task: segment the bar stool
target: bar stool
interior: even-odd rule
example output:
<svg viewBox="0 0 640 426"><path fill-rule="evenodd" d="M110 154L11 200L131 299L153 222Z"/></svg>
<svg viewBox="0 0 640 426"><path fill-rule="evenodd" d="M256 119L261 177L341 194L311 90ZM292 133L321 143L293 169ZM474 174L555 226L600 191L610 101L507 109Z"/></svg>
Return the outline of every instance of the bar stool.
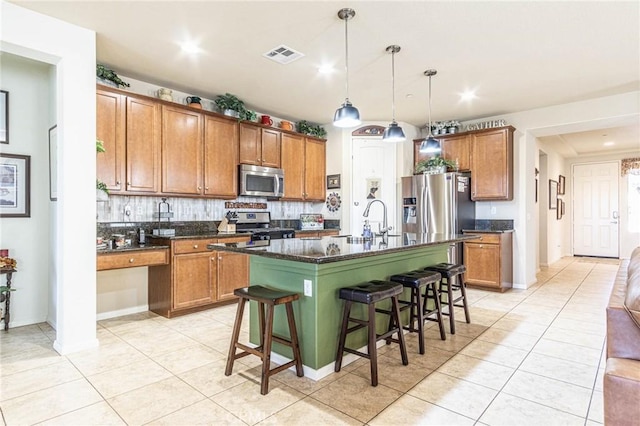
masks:
<svg viewBox="0 0 640 426"><path fill-rule="evenodd" d="M270 376L295 365L297 377L304 377L299 344L293 311L292 302L299 299L299 294L256 285L234 290L234 295L239 296L238 307L225 372L226 377L232 374L234 360L252 354L262 358L261 389L261 395L267 395ZM253 300L258 302L260 333L260 346L253 348L238 342L245 304L247 300ZM293 352L293 360L270 370L271 349L273 340L292 348ZM275 306L285 304L290 335L289 339L273 334L273 323ZM243 351L236 354L236 348ZM265 304L267 308L265 318Z"/></svg>
<svg viewBox="0 0 640 426"><path fill-rule="evenodd" d="M380 335L376 334L375 319L375 312L390 313L396 324L400 324L398 296L403 290L403 285L386 281L374 280L351 287L347 287L339 289L339 298L345 300L343 317L339 339L335 365L335 371L340 372L344 352L352 353L370 360L371 380L372 386L378 386L377 363L377 341L386 339L397 332L403 365L409 364L402 329L398 326ZM347 334L360 329L368 326L368 354L344 346ZM353 303L360 303L368 305L368 316L366 320L350 317L351 308ZM390 311L375 309L375 303L391 298L392 307ZM349 328L349 322L357 323L354 327Z"/></svg>
<svg viewBox="0 0 640 426"><path fill-rule="evenodd" d="M437 322L439 324L441 339L446 341L446 337L441 310L440 299L436 283L441 282L441 274L437 272L417 270L401 274L391 275L390 281L402 284L404 288L409 288L411 292L410 296L410 300L397 300L401 305L400 312L409 309L410 311L409 325L402 327L411 332L418 332L419 344L419 354L425 354L424 331L424 321L428 320ZM431 310L427 310L427 303L428 299L434 299L435 308ZM390 318L389 329L393 328L392 318ZM387 344L397 339L388 338ZM418 321L417 329L413 326L416 320ZM434 313L436 314L436 318L429 317ZM422 291L424 288L424 296Z"/></svg>
<svg viewBox="0 0 640 426"><path fill-rule="evenodd" d="M466 267L462 265L446 263L441 263L427 267L423 270L427 271L438 272L443 276L440 285L440 290L441 304L446 303L442 299L446 290L447 298L448 311L441 314L449 316L450 328L451 334L455 334L455 330L454 307L460 307L464 308L466 322L470 324L470 317L466 294L466 287L461 276L466 271ZM460 291L461 295L454 299L453 291ZM461 302L460 305L455 303Z"/></svg>

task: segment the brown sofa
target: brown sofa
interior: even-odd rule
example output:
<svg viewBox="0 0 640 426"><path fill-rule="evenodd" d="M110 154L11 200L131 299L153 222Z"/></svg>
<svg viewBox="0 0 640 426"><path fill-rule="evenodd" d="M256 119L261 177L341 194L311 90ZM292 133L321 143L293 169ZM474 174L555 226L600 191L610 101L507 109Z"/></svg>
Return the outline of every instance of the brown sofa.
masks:
<svg viewBox="0 0 640 426"><path fill-rule="evenodd" d="M607 357L603 388L604 394L604 405L605 425L609 426L622 425L640 425L640 246L633 251L629 261L624 261L620 267L612 291L607 309Z"/></svg>

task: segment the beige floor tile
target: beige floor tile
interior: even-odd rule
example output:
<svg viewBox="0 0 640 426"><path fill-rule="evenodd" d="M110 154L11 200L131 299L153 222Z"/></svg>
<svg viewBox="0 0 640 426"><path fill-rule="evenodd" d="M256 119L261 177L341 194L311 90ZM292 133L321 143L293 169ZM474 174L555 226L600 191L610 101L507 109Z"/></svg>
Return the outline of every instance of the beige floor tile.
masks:
<svg viewBox="0 0 640 426"><path fill-rule="evenodd" d="M259 425L298 425L302 426L313 425L362 425L363 423L312 398L308 397L289 406L260 422Z"/></svg>
<svg viewBox="0 0 640 426"><path fill-rule="evenodd" d="M162 323L155 320L159 316L151 311L147 311L99 321L98 325L103 327L118 335L129 330L156 329L163 326Z"/></svg>
<svg viewBox="0 0 640 426"><path fill-rule="evenodd" d="M546 339L557 341L590 348L600 350L602 349L605 340L604 335L583 332L574 330L570 331L565 329L559 328L552 324L543 336Z"/></svg>
<svg viewBox="0 0 640 426"><path fill-rule="evenodd" d="M429 347L456 353L473 341L473 339L460 334L451 335L449 332L449 326L447 322L446 327L447 332L445 341L440 339L440 333L438 327L432 327L425 331L425 347Z"/></svg>
<svg viewBox="0 0 640 426"><path fill-rule="evenodd" d="M252 425L261 421L304 398L305 395L275 380L271 380L269 386L269 391L267 395L261 395L260 390L260 384L250 381L246 381L236 386L217 394L214 399L216 403L246 423Z"/></svg>
<svg viewBox="0 0 640 426"><path fill-rule="evenodd" d="M193 346L196 342L192 339L184 335L177 333L166 327L159 329L147 329L123 332L120 336L122 339L146 355L150 356L154 356L179 350L188 347Z"/></svg>
<svg viewBox="0 0 640 426"><path fill-rule="evenodd" d="M437 370L438 373L445 374L496 390L500 390L513 374L515 369L490 362L484 361L461 354L457 354Z"/></svg>
<svg viewBox="0 0 640 426"><path fill-rule="evenodd" d="M564 425L571 425L580 426L584 424L584 418L577 416L543 405L514 396L503 393L500 393L491 404L479 420L480 423L495 426L536 426L543 425L547 426Z"/></svg>
<svg viewBox="0 0 640 426"><path fill-rule="evenodd" d="M523 371L539 375L577 385L590 389L593 388L597 372L597 367L565 360L533 352L529 354L518 370Z"/></svg>
<svg viewBox="0 0 640 426"><path fill-rule="evenodd" d="M589 409L588 415L588 419L599 423L604 424L604 416L603 397L603 393L598 391L594 391L592 397Z"/></svg>
<svg viewBox="0 0 640 426"><path fill-rule="evenodd" d="M127 424L143 424L162 417L202 400L206 397L176 377L171 377L108 399L107 401L116 412L124 419Z"/></svg>
<svg viewBox="0 0 640 426"><path fill-rule="evenodd" d="M306 395L308 395L322 388L328 384L349 373L344 369L337 373L334 372L319 380L313 380L307 377L298 377L295 372L290 369L288 369L273 376L272 379L276 380Z"/></svg>
<svg viewBox="0 0 640 426"><path fill-rule="evenodd" d="M535 402L585 418L591 396L591 390L575 385L533 374L521 371L517 371L504 388L502 392Z"/></svg>
<svg viewBox="0 0 640 426"><path fill-rule="evenodd" d="M604 377L605 369L603 365L603 361L601 361L601 365L599 369L598 370L597 376L595 382L594 390L602 392L603 390L603 381Z"/></svg>
<svg viewBox="0 0 640 426"><path fill-rule="evenodd" d="M393 403L367 424L374 426L399 425L474 425L474 420L417 398L410 395L404 395Z"/></svg>
<svg viewBox="0 0 640 426"><path fill-rule="evenodd" d="M456 321L456 335L459 335L471 338L475 338L481 334L489 328L489 326L480 324L475 322L476 318L472 316L471 319L472 322L468 324L467 322ZM432 323L436 330L439 330L436 323ZM448 331L448 325L446 329Z"/></svg>
<svg viewBox="0 0 640 426"><path fill-rule="evenodd" d="M63 361L63 357L53 350L50 343L48 348L39 345L31 346L27 349L23 350L16 350L2 355L0 359L0 377L2 377L38 367L54 364Z"/></svg>
<svg viewBox="0 0 640 426"><path fill-rule="evenodd" d="M461 351L460 353L468 356L502 365L507 367L516 368L524 359L528 353L528 351L478 340L475 340Z"/></svg>
<svg viewBox="0 0 640 426"><path fill-rule="evenodd" d="M74 381L27 394L19 397L2 402L2 414L7 425L22 425L39 423L73 411L103 401L96 390L84 379Z"/></svg>
<svg viewBox="0 0 640 426"><path fill-rule="evenodd" d="M542 325L522 320L505 318L502 318L495 323L492 327L493 328L525 334L533 336L540 337L544 334L548 327L546 325Z"/></svg>
<svg viewBox="0 0 640 426"><path fill-rule="evenodd" d="M95 375L87 376L87 380L99 391L103 398L108 399L116 396L172 377L171 373L155 362L147 358L125 366L99 373Z"/></svg>
<svg viewBox="0 0 640 426"><path fill-rule="evenodd" d="M226 359L219 359L198 368L194 369L176 375L206 396L209 397L240 384L250 379L255 380L253 373L249 378L246 373L250 369L242 364L235 363L233 373L229 376L225 376Z"/></svg>
<svg viewBox="0 0 640 426"><path fill-rule="evenodd" d="M80 379L82 376L78 370L67 360L62 357L61 362L45 365L13 374L4 376L0 382L0 401L4 401L13 398L17 397L65 383Z"/></svg>
<svg viewBox="0 0 640 426"><path fill-rule="evenodd" d="M378 369L378 377L379 383L401 392L405 392L417 384L422 379L432 372L432 370L427 369L412 361L417 357L421 357L422 355L412 353L408 355L409 360L409 364L405 366L402 363L400 355L394 356L389 356L383 355L378 357L377 367ZM354 370L352 373L368 380L371 378L370 367L370 362Z"/></svg>
<svg viewBox="0 0 640 426"><path fill-rule="evenodd" d="M579 363L597 367L600 360L601 351L596 349L587 348L583 346L572 345L568 343L560 342L542 338L536 345L532 351L541 354Z"/></svg>
<svg viewBox="0 0 640 426"><path fill-rule="evenodd" d="M124 421L116 413L105 401L102 401L51 419L38 424L44 426L64 426L75 425L90 426L125 425Z"/></svg>
<svg viewBox="0 0 640 426"><path fill-rule="evenodd" d="M576 320L568 318L559 318L553 321L553 326L559 328L571 331L576 331L580 332L598 334L604 336L606 333L606 327L605 325L581 321Z"/></svg>
<svg viewBox="0 0 640 426"><path fill-rule="evenodd" d="M125 366L147 359L145 355L137 349L125 342L121 340L117 342L98 346L98 347L70 354L66 357L86 376L94 375Z"/></svg>
<svg viewBox="0 0 640 426"><path fill-rule="evenodd" d="M409 391L408 394L415 397L457 413L474 419L478 418L494 398L497 392L489 388L469 382L447 375L436 372L434 372Z"/></svg>
<svg viewBox="0 0 640 426"><path fill-rule="evenodd" d="M210 363L217 360L227 359L219 352L198 343L197 345L191 346L167 353L151 356L153 360L174 374L178 374Z"/></svg>
<svg viewBox="0 0 640 426"><path fill-rule="evenodd" d="M165 416L148 423L148 425L165 425L169 426L180 425L247 425L245 423L209 399L205 399L192 405L183 408Z"/></svg>
<svg viewBox="0 0 640 426"><path fill-rule="evenodd" d="M497 328L491 328L478 337L478 340L480 340L528 351L533 348L538 340L538 337L527 334L504 330Z"/></svg>
<svg viewBox="0 0 640 426"><path fill-rule="evenodd" d="M380 382L376 387L371 386L370 378L369 380L354 374L348 374L329 384L311 395L311 397L364 423L369 421L402 395L402 393L386 386Z"/></svg>

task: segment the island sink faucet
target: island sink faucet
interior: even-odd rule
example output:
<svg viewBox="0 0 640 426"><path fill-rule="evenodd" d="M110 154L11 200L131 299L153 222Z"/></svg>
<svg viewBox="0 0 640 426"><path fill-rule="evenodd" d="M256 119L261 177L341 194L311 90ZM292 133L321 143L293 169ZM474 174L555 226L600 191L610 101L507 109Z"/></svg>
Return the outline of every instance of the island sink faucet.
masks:
<svg viewBox="0 0 640 426"><path fill-rule="evenodd" d="M367 205L363 213L363 217L368 217L371 205L375 202L381 203L383 207L383 226L381 229L379 224L378 234L383 236L383 237L387 235L389 231L394 227L388 226L387 219L387 208L385 204L382 200L378 199L372 199Z"/></svg>

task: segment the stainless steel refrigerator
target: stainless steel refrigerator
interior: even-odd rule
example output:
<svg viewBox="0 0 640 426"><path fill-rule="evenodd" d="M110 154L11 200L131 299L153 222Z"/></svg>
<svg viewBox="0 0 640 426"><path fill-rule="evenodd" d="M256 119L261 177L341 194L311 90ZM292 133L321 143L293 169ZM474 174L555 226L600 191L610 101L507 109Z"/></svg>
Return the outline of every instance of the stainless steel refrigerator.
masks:
<svg viewBox="0 0 640 426"><path fill-rule="evenodd" d="M473 229L475 225L475 202L471 200L470 187L470 173L458 172L416 175L402 178L403 214L402 232L405 236L413 234L426 233L460 234L462 229ZM457 249L454 245L450 251L449 262L462 263L462 249Z"/></svg>

